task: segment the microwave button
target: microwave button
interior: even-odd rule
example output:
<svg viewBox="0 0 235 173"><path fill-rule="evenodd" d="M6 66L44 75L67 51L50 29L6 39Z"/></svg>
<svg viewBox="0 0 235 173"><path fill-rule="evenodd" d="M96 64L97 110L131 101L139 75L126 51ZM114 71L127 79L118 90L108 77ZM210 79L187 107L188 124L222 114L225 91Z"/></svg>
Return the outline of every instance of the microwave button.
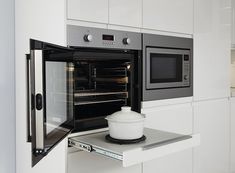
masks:
<svg viewBox="0 0 235 173"><path fill-rule="evenodd" d="M184 75L184 80L188 80L189 78L189 76L188 75Z"/></svg>

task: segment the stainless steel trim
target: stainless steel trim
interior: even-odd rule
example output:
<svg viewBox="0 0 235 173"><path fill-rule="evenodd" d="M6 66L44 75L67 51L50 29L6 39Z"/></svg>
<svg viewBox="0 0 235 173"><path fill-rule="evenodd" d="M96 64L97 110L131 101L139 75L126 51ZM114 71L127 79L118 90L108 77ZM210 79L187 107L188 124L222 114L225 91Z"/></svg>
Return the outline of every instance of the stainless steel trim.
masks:
<svg viewBox="0 0 235 173"><path fill-rule="evenodd" d="M69 140L69 145L78 149L88 152L92 152L92 146L84 143L74 141L70 139Z"/></svg>
<svg viewBox="0 0 235 173"><path fill-rule="evenodd" d="M75 148L88 152L93 152L107 157L121 161L123 160L123 156L119 154L112 152L109 151L92 145L88 144L78 141L71 139L69 139L69 145Z"/></svg>
<svg viewBox="0 0 235 173"><path fill-rule="evenodd" d="M93 152L97 153L98 154L103 155L110 158L122 161L123 160L123 156L109 151L99 148L93 147Z"/></svg>
<svg viewBox="0 0 235 173"><path fill-rule="evenodd" d="M78 93L74 93L74 96L77 97L82 97L91 96L95 96L110 95L117 95L124 94L128 96L128 92L82 92Z"/></svg>
<svg viewBox="0 0 235 173"><path fill-rule="evenodd" d="M43 95L43 59L42 50L34 50L34 58L35 64L34 62L35 74L35 104L36 102L36 96L37 94L41 94L42 95L42 99L44 98ZM43 115L44 109L44 104L41 110L37 110L35 106L35 123L36 141L36 149L44 149L44 119ZM43 100L42 103L43 104Z"/></svg>
<svg viewBox="0 0 235 173"><path fill-rule="evenodd" d="M79 102L75 102L74 105L84 105L89 104L102 103L112 102L125 101L124 99L111 99L113 100L109 100L97 101L89 101Z"/></svg>

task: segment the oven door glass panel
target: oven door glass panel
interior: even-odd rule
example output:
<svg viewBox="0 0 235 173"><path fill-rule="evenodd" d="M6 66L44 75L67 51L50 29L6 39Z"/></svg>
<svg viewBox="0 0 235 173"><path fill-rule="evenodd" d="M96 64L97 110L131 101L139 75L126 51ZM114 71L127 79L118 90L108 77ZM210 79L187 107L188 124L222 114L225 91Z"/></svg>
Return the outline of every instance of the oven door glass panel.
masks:
<svg viewBox="0 0 235 173"><path fill-rule="evenodd" d="M30 69L31 99L30 106L31 131L32 153L32 166L36 165L44 156L50 152L53 148L57 144L67 136L73 128L74 124L73 117L73 81L74 65L72 56L70 49L34 40L31 40Z"/></svg>
<svg viewBox="0 0 235 173"><path fill-rule="evenodd" d="M54 140L58 140L58 138L61 138L71 129L67 127L73 119L73 86L72 82L73 80L72 76L73 70L73 64L65 62L45 61L45 109L44 111L46 115L45 120L45 147L49 147L54 144ZM58 136L54 136L56 131L57 135Z"/></svg>

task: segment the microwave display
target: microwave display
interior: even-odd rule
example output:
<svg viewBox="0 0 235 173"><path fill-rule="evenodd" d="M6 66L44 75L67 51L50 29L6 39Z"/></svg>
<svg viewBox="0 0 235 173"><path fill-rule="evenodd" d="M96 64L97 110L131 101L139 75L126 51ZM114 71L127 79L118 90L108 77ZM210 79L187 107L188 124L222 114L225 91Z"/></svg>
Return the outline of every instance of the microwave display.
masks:
<svg viewBox="0 0 235 173"><path fill-rule="evenodd" d="M150 82L153 83L172 82L178 82L182 81L182 55L176 54L163 54L151 53L150 56Z"/></svg>

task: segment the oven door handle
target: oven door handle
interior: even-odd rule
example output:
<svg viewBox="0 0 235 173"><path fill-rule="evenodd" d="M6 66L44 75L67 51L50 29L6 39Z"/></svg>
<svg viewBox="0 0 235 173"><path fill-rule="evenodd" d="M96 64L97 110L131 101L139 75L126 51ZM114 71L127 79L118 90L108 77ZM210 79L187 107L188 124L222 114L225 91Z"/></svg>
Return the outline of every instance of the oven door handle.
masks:
<svg viewBox="0 0 235 173"><path fill-rule="evenodd" d="M32 91L34 106L32 117L32 126L34 130L33 131L33 135L35 135L34 141L35 143L35 153L38 154L43 154L45 149L44 144L44 106L43 101L44 103L43 86L43 54L42 50L32 50L31 53L31 61L32 77L31 79L33 91Z"/></svg>

